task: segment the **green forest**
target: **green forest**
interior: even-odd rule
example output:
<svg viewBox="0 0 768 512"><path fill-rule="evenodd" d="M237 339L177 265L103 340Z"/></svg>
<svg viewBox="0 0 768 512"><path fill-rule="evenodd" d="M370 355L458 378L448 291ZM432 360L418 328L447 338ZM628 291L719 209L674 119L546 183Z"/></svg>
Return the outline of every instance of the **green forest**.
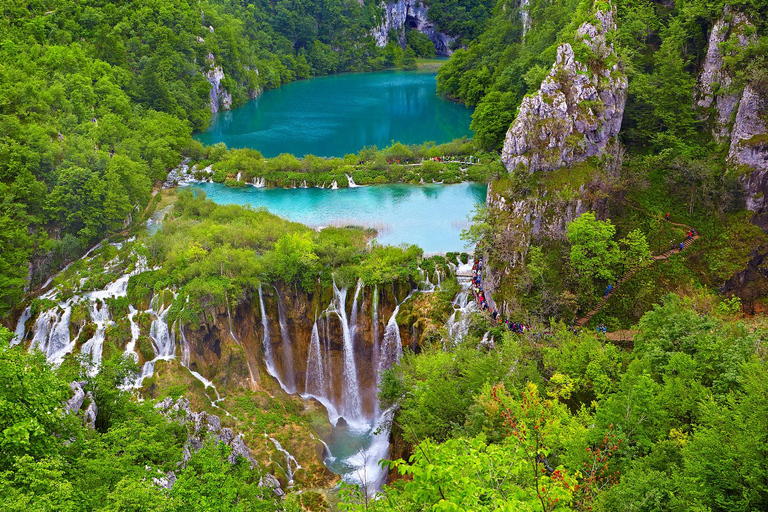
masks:
<svg viewBox="0 0 768 512"><path fill-rule="evenodd" d="M364 148L338 159L287 154L267 159L256 149L204 145L194 139L216 111L235 107L291 82L335 73L411 69L436 55L433 43L411 18L380 47L373 35L388 7L374 0L185 1L0 0L0 383L0 507L4 510L261 510L746 512L768 510L768 207L768 3L761 0L427 0L426 20L451 39L452 57L437 64L437 93L473 108L471 140ZM186 178L233 186L346 188L352 185L488 182L488 201L469 214L457 252L429 255L416 245L379 246L376 229L357 226L310 228L256 208L219 204L180 185ZM509 130L539 100L530 138L559 149L545 112L567 111L543 92L564 85L569 101L579 80L594 80L596 98L575 106L574 122L588 124L611 108L600 94L617 77L627 78L620 130L599 149L580 159L572 156L592 142L580 132L563 138L565 166L543 171L506 163L520 144ZM339 432L354 431L343 414L352 384L371 386L368 415L376 418L364 442L385 436L389 449L377 465L389 472L377 483L332 472ZM710 39L720 30L716 73L712 75ZM566 42L576 62L573 78L563 70ZM295 364L292 390L278 374ZM371 371L352 383L349 375L356 364ZM319 383L330 389L324 397L308 388ZM736 127L752 129L738 146ZM203 415L190 421L180 403ZM377 461L365 461L353 471L370 471ZM616 30L601 25L609 12ZM753 163L739 163L739 147ZM592 44L611 48L602 57Z"/></svg>

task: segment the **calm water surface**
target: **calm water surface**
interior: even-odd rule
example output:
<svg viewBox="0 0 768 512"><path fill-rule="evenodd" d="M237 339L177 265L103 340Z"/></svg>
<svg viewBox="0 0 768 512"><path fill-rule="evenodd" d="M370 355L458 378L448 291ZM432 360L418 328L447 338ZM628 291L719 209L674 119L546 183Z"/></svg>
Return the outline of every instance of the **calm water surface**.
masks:
<svg viewBox="0 0 768 512"><path fill-rule="evenodd" d="M364 146L377 145L380 149L395 141L411 144L433 141L441 143L472 134L469 128L472 110L462 105L445 100L436 94L435 71L384 72L345 74L291 83L275 90L267 91L258 98L239 108L214 115L208 129L195 137L206 145L223 142L229 147L247 147L257 149L266 157L273 157L284 152L302 156L306 154L341 157L348 153L356 153Z"/></svg>
<svg viewBox="0 0 768 512"><path fill-rule="evenodd" d="M461 230L469 227L467 218L476 203L484 203L486 198L486 184L466 183L450 185L413 185L399 184L371 186L333 190L316 188L302 189L266 189L250 187L234 188L212 183L190 185L204 191L210 199L219 204L235 204L266 208L273 214L314 227L333 225L356 225L376 228L379 232L377 239L381 244L398 245L403 243L419 245L426 253L464 250L465 244L459 237Z"/></svg>

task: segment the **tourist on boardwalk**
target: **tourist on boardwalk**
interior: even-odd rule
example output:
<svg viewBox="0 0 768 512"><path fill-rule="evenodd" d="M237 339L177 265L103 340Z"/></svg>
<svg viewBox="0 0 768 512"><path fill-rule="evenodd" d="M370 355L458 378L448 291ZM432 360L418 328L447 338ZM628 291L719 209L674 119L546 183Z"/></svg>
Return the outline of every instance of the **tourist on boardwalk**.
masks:
<svg viewBox="0 0 768 512"><path fill-rule="evenodd" d="M678 252L682 252L682 251L684 247L684 243L682 241L679 246L679 248Z"/></svg>

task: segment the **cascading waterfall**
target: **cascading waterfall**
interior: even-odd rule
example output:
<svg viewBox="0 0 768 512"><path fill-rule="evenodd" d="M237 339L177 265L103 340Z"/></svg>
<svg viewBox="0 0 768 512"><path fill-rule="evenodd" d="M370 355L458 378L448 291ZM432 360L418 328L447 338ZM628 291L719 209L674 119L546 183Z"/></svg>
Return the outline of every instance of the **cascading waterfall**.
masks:
<svg viewBox="0 0 768 512"><path fill-rule="evenodd" d="M151 361L146 361L143 366L141 372L133 386L137 388L142 386L144 379L154 375L155 363L160 360L172 360L175 356L175 340L173 334L173 329L169 329L167 322L167 316L170 309L170 305L163 307L159 295L155 295L151 301L152 308L148 311L153 317L150 327L150 338L152 339L155 356Z"/></svg>
<svg viewBox="0 0 768 512"><path fill-rule="evenodd" d="M307 366L305 380L305 393L317 396L326 396L325 375L321 351L317 319L313 326L308 353Z"/></svg>
<svg viewBox="0 0 768 512"><path fill-rule="evenodd" d="M38 350L46 354L47 360L55 365L61 364L66 356L74 347L74 340L70 339L69 325L71 314L71 298L69 300L59 303L58 307L52 308L40 314L35 324L33 337L29 348Z"/></svg>
<svg viewBox="0 0 768 512"><path fill-rule="evenodd" d="M342 414L348 422L359 420L362 414L362 401L360 393L356 364L354 356L354 345L353 334L350 328L350 324L346 314L346 310L345 306L346 302L347 288L340 289L333 283L334 294L336 301L335 312L339 318L341 323L343 338L343 363Z"/></svg>
<svg viewBox="0 0 768 512"><path fill-rule="evenodd" d="M400 305L399 303L394 310L386 326L380 350L377 372L379 375L385 370L390 368L397 363L402 355L402 344L400 330L396 320L396 317L399 311ZM405 300L411 296L410 295Z"/></svg>
<svg viewBox="0 0 768 512"><path fill-rule="evenodd" d="M278 316L281 333L283 356L285 374L284 377L284 389L291 394L296 392L295 376L290 335L280 295L276 287L274 287L276 292L278 307Z"/></svg>
<svg viewBox="0 0 768 512"><path fill-rule="evenodd" d="M28 306L22 313L18 321L14 334L14 338L11 340L10 345L14 346L22 342L26 337L27 332L26 327L26 323L31 317L31 307Z"/></svg>
<svg viewBox="0 0 768 512"><path fill-rule="evenodd" d="M242 172L238 172L236 177L236 181L241 181Z"/></svg>
<svg viewBox="0 0 768 512"><path fill-rule="evenodd" d="M280 452L285 456L286 464L284 469L288 480L288 484L291 485L294 483L294 476L296 471L303 468L302 467L295 458L295 457L282 447L280 443L275 439L271 437L268 437L266 433L265 434L273 443L276 449Z"/></svg>
<svg viewBox="0 0 768 512"><path fill-rule="evenodd" d="M263 345L265 366L268 373L277 380L281 388L287 389L280 376L276 368L272 351L270 331L265 306L261 284L260 283L258 294L259 292L260 309L263 331Z"/></svg>
<svg viewBox="0 0 768 512"><path fill-rule="evenodd" d="M348 181L348 184L349 188L356 188L361 186L357 184L354 181L353 177L350 175L345 173L345 175Z"/></svg>
<svg viewBox="0 0 768 512"><path fill-rule="evenodd" d="M263 177L257 177L253 179L253 186L256 188L264 188L266 184L265 182L265 178Z"/></svg>
<svg viewBox="0 0 768 512"><path fill-rule="evenodd" d="M196 371L192 370L190 367L190 352L188 343L184 331L182 324L179 329L181 337L181 344L180 348L181 354L181 365L189 371L191 375L201 382L204 386L205 389L212 388L217 397L216 400L211 400L211 404L216 407L218 403L222 401L222 399L215 385Z"/></svg>
<svg viewBox="0 0 768 512"><path fill-rule="evenodd" d="M96 300L91 302L90 313L92 321L96 324L96 329L93 335L81 348L81 353L90 355L91 359L88 373L91 377L97 374L101 363L104 340L107 326L112 323L110 319L109 312L107 304Z"/></svg>

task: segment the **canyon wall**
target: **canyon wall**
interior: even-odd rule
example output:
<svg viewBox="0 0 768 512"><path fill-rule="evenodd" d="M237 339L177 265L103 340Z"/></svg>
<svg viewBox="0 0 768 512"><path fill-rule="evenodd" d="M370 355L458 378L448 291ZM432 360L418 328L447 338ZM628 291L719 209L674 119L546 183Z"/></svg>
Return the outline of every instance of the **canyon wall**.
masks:
<svg viewBox="0 0 768 512"><path fill-rule="evenodd" d="M374 29L373 33L377 46L384 47L389 41L389 32L394 31L397 35L398 43L405 48L405 29L414 29L427 35L434 45L436 54L440 56L450 56L454 51L450 48L455 38L435 30L434 24L427 19L428 6L417 0L400 0L396 2L382 3L384 14L381 24Z"/></svg>

